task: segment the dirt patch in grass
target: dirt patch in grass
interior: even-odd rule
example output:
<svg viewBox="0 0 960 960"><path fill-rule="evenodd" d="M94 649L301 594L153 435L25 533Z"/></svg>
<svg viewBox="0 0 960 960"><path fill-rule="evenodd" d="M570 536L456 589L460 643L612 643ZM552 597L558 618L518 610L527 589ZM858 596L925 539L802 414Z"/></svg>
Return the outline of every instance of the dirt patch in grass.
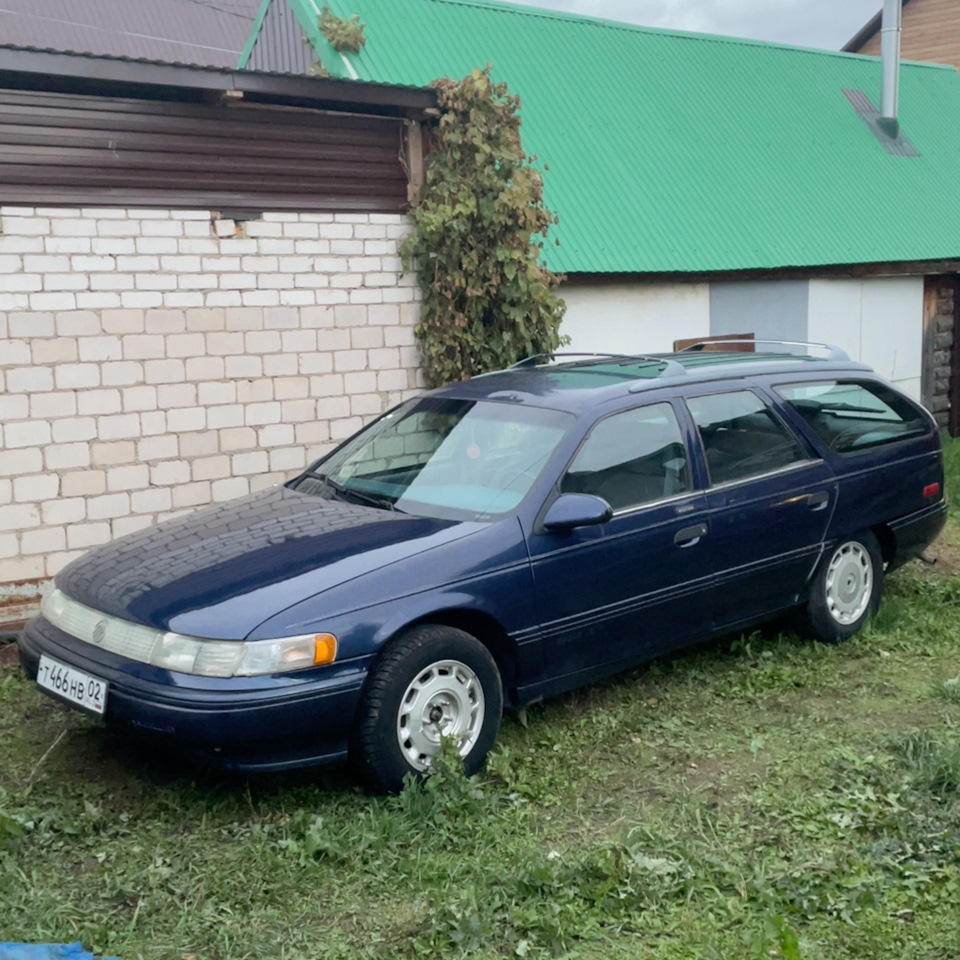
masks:
<svg viewBox="0 0 960 960"><path fill-rule="evenodd" d="M941 579L949 579L960 574L960 544L955 537L943 535L924 552L922 560L913 565L918 568L927 576L934 576Z"/></svg>
<svg viewBox="0 0 960 960"><path fill-rule="evenodd" d="M15 641L9 642L4 642L0 639L0 669L14 666L18 664L18 658L17 645Z"/></svg>
<svg viewBox="0 0 960 960"><path fill-rule="evenodd" d="M705 758L698 762L691 762L684 771L683 782L686 788L692 792L701 794L708 800L717 804L727 804L741 795L746 787L764 776L768 764L746 750L722 756Z"/></svg>

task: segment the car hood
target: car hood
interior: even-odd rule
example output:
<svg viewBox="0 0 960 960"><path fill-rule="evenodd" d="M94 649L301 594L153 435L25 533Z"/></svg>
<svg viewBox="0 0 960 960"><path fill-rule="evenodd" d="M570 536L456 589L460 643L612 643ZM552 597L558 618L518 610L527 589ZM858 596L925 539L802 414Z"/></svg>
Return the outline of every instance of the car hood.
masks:
<svg viewBox="0 0 960 960"><path fill-rule="evenodd" d="M188 516L140 531L99 547L64 568L56 578L57 586L72 598L96 610L148 626L211 639L235 639L245 636L260 623L291 605L374 570L394 564L483 528L482 524L424 518L317 497L280 487L200 510Z"/></svg>

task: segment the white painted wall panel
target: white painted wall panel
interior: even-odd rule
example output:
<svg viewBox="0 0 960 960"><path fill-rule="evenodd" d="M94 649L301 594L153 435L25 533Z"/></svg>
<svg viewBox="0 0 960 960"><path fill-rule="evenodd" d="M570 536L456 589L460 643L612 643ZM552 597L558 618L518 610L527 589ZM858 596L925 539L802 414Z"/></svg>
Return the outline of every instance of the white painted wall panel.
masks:
<svg viewBox="0 0 960 960"><path fill-rule="evenodd" d="M923 277L871 278L863 280L812 280L810 286L808 335L810 340L836 344L846 350L852 358L863 361L915 398L920 399L920 384L922 371Z"/></svg>
<svg viewBox="0 0 960 960"><path fill-rule="evenodd" d="M803 341L807 338L809 281L804 280L717 281L711 284L711 335L716 336L751 333L759 340Z"/></svg>
<svg viewBox="0 0 960 960"><path fill-rule="evenodd" d="M863 287L860 358L906 390L906 384L917 381L918 389L915 395L919 400L919 379L922 373L923 315L924 281L922 277L865 279Z"/></svg>
<svg viewBox="0 0 960 960"><path fill-rule="evenodd" d="M567 311L560 331L573 340L564 350L578 352L647 353L672 350L674 340L708 336L710 331L710 289L708 284L646 284L638 283L594 286L564 284L559 291L567 304Z"/></svg>
<svg viewBox="0 0 960 960"><path fill-rule="evenodd" d="M847 351L852 359L861 360L919 400L922 359L923 277L810 280L806 340L835 344ZM675 339L710 336L711 330L711 293L709 284L648 284L638 283L595 286L564 285L560 291L569 306L561 331L572 339L567 351L628 353L669 351ZM766 331L754 331L761 337Z"/></svg>
<svg viewBox="0 0 960 960"><path fill-rule="evenodd" d="M807 335L808 341L831 344L841 347L854 359L860 359L861 320L863 280L811 280L809 294L809 314Z"/></svg>

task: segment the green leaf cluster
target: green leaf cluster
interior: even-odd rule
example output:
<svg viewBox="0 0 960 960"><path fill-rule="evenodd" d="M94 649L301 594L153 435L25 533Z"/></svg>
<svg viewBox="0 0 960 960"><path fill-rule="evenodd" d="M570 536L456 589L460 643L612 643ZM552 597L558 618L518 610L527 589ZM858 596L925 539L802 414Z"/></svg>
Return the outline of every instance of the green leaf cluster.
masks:
<svg viewBox="0 0 960 960"><path fill-rule="evenodd" d="M328 6L324 6L319 17L319 28L334 50L341 53L346 52L359 53L367 41L364 34L365 24L361 23L358 14L354 14L348 21L335 16Z"/></svg>
<svg viewBox="0 0 960 960"><path fill-rule="evenodd" d="M489 65L459 81L444 78L435 82L440 116L436 132L436 149L428 155L424 187L410 209L416 230L400 248L406 270L416 263L423 299L421 319L416 332L421 351L426 383L432 387L507 366L529 355L554 352L563 341L558 332L566 305L555 293L561 278L539 261L548 229L558 218L543 205L541 174L521 146L520 98L509 94L505 84L492 81Z"/></svg>

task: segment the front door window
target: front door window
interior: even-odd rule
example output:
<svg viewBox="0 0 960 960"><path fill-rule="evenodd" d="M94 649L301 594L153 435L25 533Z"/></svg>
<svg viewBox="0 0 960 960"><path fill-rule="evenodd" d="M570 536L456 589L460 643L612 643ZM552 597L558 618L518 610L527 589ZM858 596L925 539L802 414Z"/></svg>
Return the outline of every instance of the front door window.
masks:
<svg viewBox="0 0 960 960"><path fill-rule="evenodd" d="M562 480L561 491L592 494L605 499L617 513L690 490L688 465L679 425L670 403L659 403L615 414L599 422L590 433Z"/></svg>

